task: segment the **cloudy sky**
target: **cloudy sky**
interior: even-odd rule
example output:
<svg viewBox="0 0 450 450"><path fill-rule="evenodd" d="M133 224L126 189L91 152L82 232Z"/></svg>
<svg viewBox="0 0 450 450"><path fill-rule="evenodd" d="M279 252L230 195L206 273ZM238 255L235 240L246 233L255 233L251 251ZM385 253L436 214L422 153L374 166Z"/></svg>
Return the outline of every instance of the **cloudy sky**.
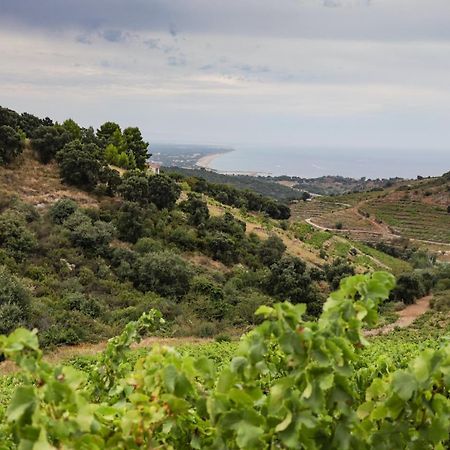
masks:
<svg viewBox="0 0 450 450"><path fill-rule="evenodd" d="M138 125L150 142L210 143L221 145L272 145L422 149L426 148L447 149L450 141L450 0L38 0L0 0L0 105L62 120L70 116L83 125L98 125L107 120L114 120L125 126Z"/></svg>

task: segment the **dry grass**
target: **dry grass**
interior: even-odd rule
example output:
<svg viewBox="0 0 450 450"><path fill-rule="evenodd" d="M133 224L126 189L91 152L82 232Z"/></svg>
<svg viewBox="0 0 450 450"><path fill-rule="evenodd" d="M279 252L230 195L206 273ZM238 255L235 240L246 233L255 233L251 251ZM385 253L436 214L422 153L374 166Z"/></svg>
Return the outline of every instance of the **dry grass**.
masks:
<svg viewBox="0 0 450 450"><path fill-rule="evenodd" d="M39 163L33 156L31 150L27 149L19 160L12 167L0 167L0 197L8 197L17 196L24 201L38 207L44 207L62 198L71 198L81 205L88 207L94 207L98 206L98 200L95 196L63 184L60 179L57 165L53 163L45 165Z"/></svg>

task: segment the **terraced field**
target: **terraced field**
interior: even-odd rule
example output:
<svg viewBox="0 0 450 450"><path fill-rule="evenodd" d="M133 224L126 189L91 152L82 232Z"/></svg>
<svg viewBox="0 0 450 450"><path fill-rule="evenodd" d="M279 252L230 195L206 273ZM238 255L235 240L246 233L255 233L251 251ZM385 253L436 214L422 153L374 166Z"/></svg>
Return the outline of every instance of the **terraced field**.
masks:
<svg viewBox="0 0 450 450"><path fill-rule="evenodd" d="M396 232L410 238L440 242L446 243L450 243L450 215L444 207L432 205L408 199L400 199L394 202L385 198L375 200L364 205L364 209L373 216L387 224Z"/></svg>
<svg viewBox="0 0 450 450"><path fill-rule="evenodd" d="M342 203L338 203L331 201L313 200L305 202L301 201L291 206L291 211L292 213L291 220L295 221L299 221L311 218L319 217L325 214L330 214L348 208L348 206Z"/></svg>
<svg viewBox="0 0 450 450"><path fill-rule="evenodd" d="M336 228L337 223L341 225L343 230L360 230L376 232L380 230L375 229L373 223L371 221L357 213L354 208L345 208L340 210L323 214L318 217L314 220L315 223L321 226L332 229Z"/></svg>

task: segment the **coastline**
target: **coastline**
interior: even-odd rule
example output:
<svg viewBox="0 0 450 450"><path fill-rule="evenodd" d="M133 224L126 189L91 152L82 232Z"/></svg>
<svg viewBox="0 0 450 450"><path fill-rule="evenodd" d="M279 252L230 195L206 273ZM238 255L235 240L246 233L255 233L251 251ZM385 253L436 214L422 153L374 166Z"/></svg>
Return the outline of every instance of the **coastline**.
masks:
<svg viewBox="0 0 450 450"><path fill-rule="evenodd" d="M234 150L229 150L231 151L223 151L215 153L211 153L206 155L199 158L195 164L197 166L206 169L214 170L211 167L212 162L217 158Z"/></svg>

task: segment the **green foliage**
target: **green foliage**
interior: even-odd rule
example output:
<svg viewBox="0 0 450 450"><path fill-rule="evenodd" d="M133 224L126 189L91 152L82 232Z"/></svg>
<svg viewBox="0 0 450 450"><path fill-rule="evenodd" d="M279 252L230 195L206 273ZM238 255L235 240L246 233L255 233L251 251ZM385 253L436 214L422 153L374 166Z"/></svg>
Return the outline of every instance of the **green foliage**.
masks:
<svg viewBox="0 0 450 450"><path fill-rule="evenodd" d="M180 206L189 216L188 223L192 225L198 226L202 224L206 224L209 218L209 209L207 204L200 195L190 192L189 191L187 200L183 201Z"/></svg>
<svg viewBox="0 0 450 450"><path fill-rule="evenodd" d="M269 238L264 241L259 250L259 255L261 262L265 265L270 266L274 264L280 260L284 253L286 249L286 247L281 238L275 235L271 235Z"/></svg>
<svg viewBox="0 0 450 450"><path fill-rule="evenodd" d="M34 131L31 141L32 148L37 152L40 161L46 164L56 157L57 153L62 150L65 145L70 141L70 135L64 128L56 126L46 126L42 125Z"/></svg>
<svg viewBox="0 0 450 450"><path fill-rule="evenodd" d="M290 256L285 256L276 263L271 266L271 273L267 281L267 291L276 298L290 301L294 303L305 302L309 307L311 313L317 312L315 304L321 300L320 295L314 287L310 272L305 263L298 258Z"/></svg>
<svg viewBox="0 0 450 450"><path fill-rule="evenodd" d="M68 119L63 122L62 127L65 131L66 130L70 137L70 140L81 140L82 136L82 134L80 126L72 119Z"/></svg>
<svg viewBox="0 0 450 450"><path fill-rule="evenodd" d="M9 333L19 326L26 326L29 315L30 294L17 277L13 275L4 267L0 266L0 333Z"/></svg>
<svg viewBox="0 0 450 450"><path fill-rule="evenodd" d="M26 226L25 221L21 215L14 211L8 210L0 215L0 247L9 255L18 261L23 260L36 246L36 240L34 235Z"/></svg>
<svg viewBox="0 0 450 450"><path fill-rule="evenodd" d="M75 211L64 223L65 228L69 231L69 237L73 245L81 248L89 252L97 254L102 253L108 246L114 236L115 230L111 224L101 221L97 221L93 222L89 217L80 211Z"/></svg>
<svg viewBox="0 0 450 450"><path fill-rule="evenodd" d="M137 287L144 292L149 291L153 291L161 295L166 296L180 297L187 293L192 275L191 269L184 260L175 254L168 252L159 252L155 253L148 253L137 260L134 276L134 280Z"/></svg>
<svg viewBox="0 0 450 450"><path fill-rule="evenodd" d="M399 276L397 280L397 285L392 294L394 300L402 301L406 304L412 304L417 299L421 297L426 294L426 291L422 280L419 274L415 273L407 273Z"/></svg>
<svg viewBox="0 0 450 450"><path fill-rule="evenodd" d="M0 125L0 165L3 165L11 163L18 156L22 153L23 149L23 142L20 134L13 128L7 125Z"/></svg>
<svg viewBox="0 0 450 450"><path fill-rule="evenodd" d="M160 209L166 208L168 209L173 208L181 193L181 188L169 177L165 175L155 175L148 178L148 200L153 203Z"/></svg>
<svg viewBox="0 0 450 450"><path fill-rule="evenodd" d="M119 192L122 197L126 200L130 202L138 203L144 205L148 204L149 200L149 191L148 178L143 172L135 171L130 171L125 174L123 181L119 188Z"/></svg>
<svg viewBox="0 0 450 450"><path fill-rule="evenodd" d="M57 224L61 224L71 215L77 210L78 206L73 200L65 198L66 199L61 199L55 202L51 207L49 211L49 214L53 223Z"/></svg>
<svg viewBox="0 0 450 450"><path fill-rule="evenodd" d="M58 152L57 157L60 169L60 175L64 182L87 189L91 189L95 187L99 181L102 165L101 153L99 147L92 143L85 144L78 140L66 144L62 150Z"/></svg>
<svg viewBox="0 0 450 450"><path fill-rule="evenodd" d="M125 141L126 147L128 152L132 158L136 167L140 169L144 169L146 162L151 155L148 152L148 143L143 140L140 130L136 127L129 127L123 130L123 137Z"/></svg>
<svg viewBox="0 0 450 450"><path fill-rule="evenodd" d="M116 226L120 239L129 242L134 243L142 236L144 231L145 213L139 204L131 202L124 202L120 207L116 220Z"/></svg>
<svg viewBox="0 0 450 450"><path fill-rule="evenodd" d="M342 259L338 258L331 264L326 264L324 267L325 276L330 285L332 290L336 290L339 286L342 279L346 277L354 274L354 268Z"/></svg>
<svg viewBox="0 0 450 450"><path fill-rule="evenodd" d="M310 449L446 449L449 443L450 398L449 391L450 350L448 343L435 350L427 350L398 371L364 365L362 349L367 343L362 334L362 326L375 324L379 302L386 298L394 284L393 277L383 272L368 276L360 275L344 280L339 291L330 296L318 322L304 321L305 306L285 303L259 309L259 313L267 320L243 338L232 360L218 368L214 361L202 356L156 346L133 362L128 358L127 351L143 330L154 330L160 318L154 311L134 323L130 323L122 335L110 341L106 351L87 375L71 367L51 366L43 361L35 334L21 329L0 339L0 349L22 369L24 383L16 388L6 413L13 439L22 447L55 448L216 448L239 449L289 448Z"/></svg>

